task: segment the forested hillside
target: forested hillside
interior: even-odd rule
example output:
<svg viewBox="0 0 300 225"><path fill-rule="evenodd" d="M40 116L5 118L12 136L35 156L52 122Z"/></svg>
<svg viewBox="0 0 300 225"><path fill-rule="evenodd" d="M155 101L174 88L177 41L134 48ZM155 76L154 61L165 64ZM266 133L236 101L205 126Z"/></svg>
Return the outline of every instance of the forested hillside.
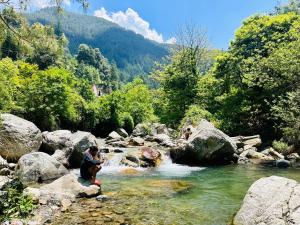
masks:
<svg viewBox="0 0 300 225"><path fill-rule="evenodd" d="M124 80L132 80L132 76L145 74L150 72L153 67L155 61L161 61L161 59L169 53L169 46L151 41L131 31L126 30L115 24L104 19L82 14L78 14L65 11L58 15L56 8L46 8L31 14L25 14L31 24L38 22L49 25L54 25L56 29L56 33L65 33L65 34L69 40L69 48L72 54L76 54L79 45L83 43L91 46L94 48L99 48L105 57L109 59L111 62L115 62L117 66L123 73L125 77Z"/></svg>

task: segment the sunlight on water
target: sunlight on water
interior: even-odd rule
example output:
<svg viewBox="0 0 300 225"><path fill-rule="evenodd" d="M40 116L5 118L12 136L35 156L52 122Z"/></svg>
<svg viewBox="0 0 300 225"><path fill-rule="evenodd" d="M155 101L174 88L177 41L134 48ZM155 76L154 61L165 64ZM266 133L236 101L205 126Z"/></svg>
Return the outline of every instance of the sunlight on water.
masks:
<svg viewBox="0 0 300 225"><path fill-rule="evenodd" d="M294 179L300 182L300 171L295 169L281 169L252 166L237 166L233 165L220 167L210 167L206 168L185 166L173 164L169 160L165 160L158 168L149 169L133 168L114 166L107 166L98 174L98 178L102 180L103 184L102 187L103 193L110 196L111 200L104 202L98 202L94 199L84 199L73 206L70 213L66 213L54 223L58 225L71 224L118 224L159 225L225 225L229 224L234 215L239 209L246 192L253 182L262 177L274 175L282 176ZM122 171L129 169L130 173L122 173ZM72 172L78 173L78 170Z"/></svg>

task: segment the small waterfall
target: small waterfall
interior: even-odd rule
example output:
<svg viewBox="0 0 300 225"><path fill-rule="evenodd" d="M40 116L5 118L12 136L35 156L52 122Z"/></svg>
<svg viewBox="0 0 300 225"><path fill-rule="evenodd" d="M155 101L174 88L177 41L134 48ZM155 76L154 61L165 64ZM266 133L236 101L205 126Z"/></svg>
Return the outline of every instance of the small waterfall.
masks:
<svg viewBox="0 0 300 225"><path fill-rule="evenodd" d="M124 153L105 153L106 157L108 160L102 165L102 169L99 174L121 174L124 170L128 169L132 169L137 170L141 172L146 172L150 175L172 177L181 177L190 175L193 171L199 171L205 169L204 167L192 167L173 163L169 155L165 154L167 153L162 154L162 161L160 165L158 167L154 168L129 167L129 166L122 165L121 161L129 152L136 151L136 149L122 149Z"/></svg>
<svg viewBox="0 0 300 225"><path fill-rule="evenodd" d="M171 157L166 154L164 154L162 160L162 162L160 166L156 168L156 172L157 170L161 175L166 176L175 177L179 177L186 176L190 174L194 171L199 171L205 169L205 167L192 167L184 165L177 164L172 162Z"/></svg>

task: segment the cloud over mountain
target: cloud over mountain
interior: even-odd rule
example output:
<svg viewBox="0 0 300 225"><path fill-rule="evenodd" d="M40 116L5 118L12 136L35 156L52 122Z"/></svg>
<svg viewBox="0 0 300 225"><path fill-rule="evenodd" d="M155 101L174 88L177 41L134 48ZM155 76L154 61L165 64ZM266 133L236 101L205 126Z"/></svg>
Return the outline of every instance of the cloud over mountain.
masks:
<svg viewBox="0 0 300 225"><path fill-rule="evenodd" d="M138 34L142 35L146 38L160 43L172 43L176 42L176 38L172 38L164 42L163 35L159 33L154 29L150 28L150 23L146 21L142 18L140 16L137 12L130 8L128 8L125 12L121 11L115 12L109 12L103 7L100 9L95 11L94 14L96 17L100 17L107 20L115 23L126 29L131 30Z"/></svg>

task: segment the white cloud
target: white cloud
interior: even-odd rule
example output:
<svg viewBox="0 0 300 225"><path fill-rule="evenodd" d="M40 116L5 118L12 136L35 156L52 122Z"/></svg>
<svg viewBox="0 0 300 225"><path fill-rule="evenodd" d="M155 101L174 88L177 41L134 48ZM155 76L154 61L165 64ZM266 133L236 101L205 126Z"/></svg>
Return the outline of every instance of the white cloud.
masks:
<svg viewBox="0 0 300 225"><path fill-rule="evenodd" d="M173 37L167 40L166 41L167 44L175 44L177 41L175 37Z"/></svg>
<svg viewBox="0 0 300 225"><path fill-rule="evenodd" d="M31 6L37 8L44 8L54 6L56 5L55 1L49 0L29 0L30 7ZM71 4L71 0L63 0L62 3L62 4L66 5L70 5Z"/></svg>
<svg viewBox="0 0 300 225"><path fill-rule="evenodd" d="M131 30L138 34L142 35L146 38L161 43L172 43L176 42L176 38L172 38L165 42L163 38L163 35L159 33L154 29L151 28L149 22L146 21L142 18L141 18L137 12L130 8L129 8L124 12L120 11L111 13L107 11L103 6L101 9L95 11L94 14L96 17L100 17L115 23L126 29Z"/></svg>

